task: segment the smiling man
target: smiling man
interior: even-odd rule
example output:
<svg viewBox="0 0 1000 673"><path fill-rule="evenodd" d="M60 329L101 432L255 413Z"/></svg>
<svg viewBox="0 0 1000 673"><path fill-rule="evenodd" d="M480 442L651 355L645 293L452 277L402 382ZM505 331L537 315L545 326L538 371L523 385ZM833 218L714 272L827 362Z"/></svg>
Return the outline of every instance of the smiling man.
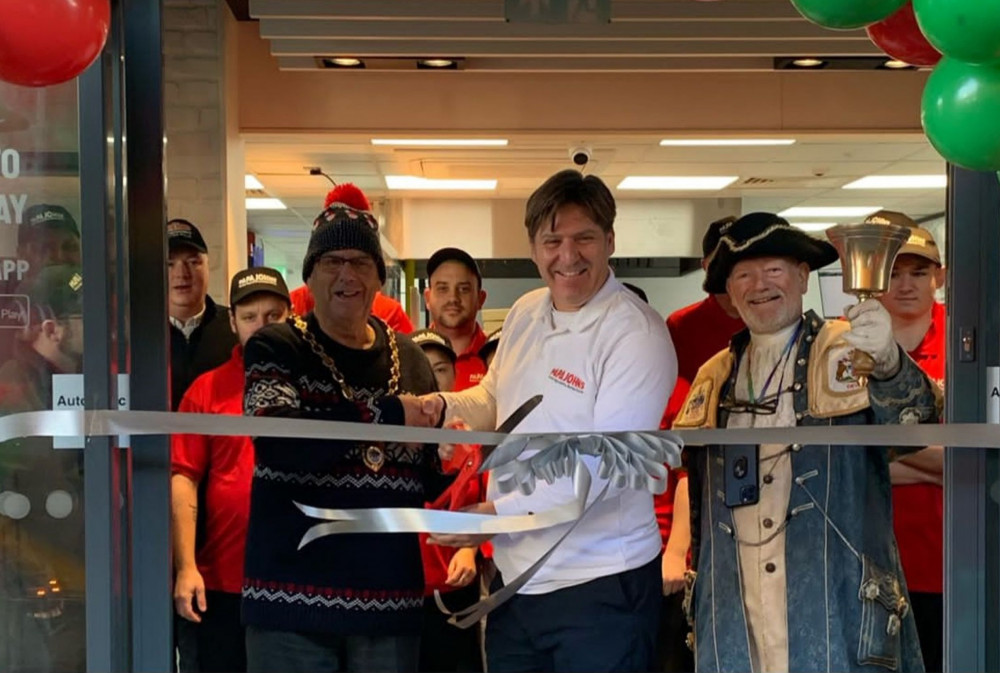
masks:
<svg viewBox="0 0 1000 673"><path fill-rule="evenodd" d="M301 537L315 522L296 509L295 501L323 508L419 507L435 498L446 484L435 447L395 443L255 437L254 446L256 462L251 491L242 610L246 630L248 671L414 671L417 667L424 587L420 549L417 534L330 535L299 549ZM375 219L372 214L335 201L316 218L303 264L303 278L316 302L312 314L264 327L247 342L244 354L246 381L244 408L247 415L389 424L431 425L415 396L438 389L429 363L418 345L371 315L373 298L387 276Z"/></svg>
<svg viewBox="0 0 1000 673"><path fill-rule="evenodd" d="M488 339L477 320L478 313L485 303L486 293L482 288L482 277L478 264L466 251L450 247L437 250L427 262L428 286L424 293L424 299L432 320L431 328L441 333L449 339L457 357L455 365L456 375L454 390L460 391L479 383L486 371L486 367L479 355L479 351Z"/></svg>
<svg viewBox="0 0 1000 673"><path fill-rule="evenodd" d="M527 201L525 222L533 260L547 287L523 295L508 313L494 361L480 385L462 392L425 397L428 414L462 418L476 429L492 429L530 397L542 393L543 401L516 429L526 433L656 430L676 377L676 360L667 328L659 315L616 279L608 263L615 248L615 199L601 179L568 169L549 178ZM652 671L660 602L660 540L650 492L611 486L530 580L510 600L488 615L486 648L489 671ZM499 572L492 589L517 578L559 542L570 523L527 533L494 536L494 559ZM492 482L479 512L504 515L523 515L567 504L576 498L571 477L539 483L531 495L515 492L501 495ZM436 536L436 543L465 547L483 541L479 536ZM601 492L607 482L597 476L597 459L583 458L594 477L591 495Z"/></svg>
<svg viewBox="0 0 1000 673"><path fill-rule="evenodd" d="M689 484L692 521L693 608L698 671L813 671L924 670L893 532L889 464L897 452L880 446L804 445L790 441L777 444L693 447L697 433L689 441ZM938 418L937 388L895 342L889 314L876 299L848 308L849 321L824 321L802 305L810 271L834 262L838 256L832 244L813 238L772 213L751 213L726 226L708 265L704 289L712 293L727 292L747 327L700 369L673 428L755 428L933 422ZM853 372L854 349L870 354L876 366L864 385Z"/></svg>

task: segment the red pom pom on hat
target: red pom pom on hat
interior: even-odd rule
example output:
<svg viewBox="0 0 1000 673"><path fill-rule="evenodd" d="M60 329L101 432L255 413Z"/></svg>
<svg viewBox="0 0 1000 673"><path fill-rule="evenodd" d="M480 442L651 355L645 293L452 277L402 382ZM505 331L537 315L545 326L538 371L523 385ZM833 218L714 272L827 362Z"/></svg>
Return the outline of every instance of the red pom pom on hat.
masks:
<svg viewBox="0 0 1000 673"><path fill-rule="evenodd" d="M335 203L341 203L356 210L367 211L371 211L371 205L364 193L355 185L351 183L343 183L337 185L329 191L325 199L324 208L328 208Z"/></svg>

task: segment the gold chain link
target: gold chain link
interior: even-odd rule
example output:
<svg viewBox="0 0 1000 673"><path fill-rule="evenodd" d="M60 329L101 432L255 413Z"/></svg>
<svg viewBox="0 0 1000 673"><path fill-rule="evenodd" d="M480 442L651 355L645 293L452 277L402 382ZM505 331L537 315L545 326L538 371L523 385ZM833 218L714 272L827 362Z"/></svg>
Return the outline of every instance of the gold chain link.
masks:
<svg viewBox="0 0 1000 673"><path fill-rule="evenodd" d="M349 401L355 401L354 390L346 381L336 366L334 361L318 342L309 329L307 323L298 315L293 315L294 324L310 347L313 352L318 356L329 371L340 388L344 398ZM394 329L386 325L386 329L391 359L391 368L387 394L391 396L398 394L401 372L399 353Z"/></svg>

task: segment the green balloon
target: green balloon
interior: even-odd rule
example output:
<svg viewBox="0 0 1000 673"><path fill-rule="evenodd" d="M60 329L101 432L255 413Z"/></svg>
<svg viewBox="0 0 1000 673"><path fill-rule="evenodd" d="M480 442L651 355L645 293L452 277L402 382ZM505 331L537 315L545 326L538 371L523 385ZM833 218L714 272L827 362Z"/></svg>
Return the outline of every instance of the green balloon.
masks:
<svg viewBox="0 0 1000 673"><path fill-rule="evenodd" d="M1000 0L913 0L913 7L920 30L934 47L946 56L972 63L988 63L1000 61Z"/></svg>
<svg viewBox="0 0 1000 673"><path fill-rule="evenodd" d="M810 21L826 28L842 30L848 30L860 28L887 18L903 6L908 0L792 0L792 3L801 14Z"/></svg>
<svg viewBox="0 0 1000 673"><path fill-rule="evenodd" d="M945 159L967 169L981 171L1000 171L1000 65L971 64L944 56L927 80L923 95L921 117L923 127L930 142Z"/></svg>

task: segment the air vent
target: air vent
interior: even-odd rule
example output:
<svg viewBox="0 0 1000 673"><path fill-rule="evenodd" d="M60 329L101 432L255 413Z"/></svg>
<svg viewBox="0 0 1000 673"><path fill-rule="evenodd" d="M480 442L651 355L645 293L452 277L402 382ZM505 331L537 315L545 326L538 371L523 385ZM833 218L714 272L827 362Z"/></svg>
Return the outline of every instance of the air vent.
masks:
<svg viewBox="0 0 1000 673"><path fill-rule="evenodd" d="M770 185L776 182L774 179L755 177L749 177L740 182L741 185L750 186L757 186Z"/></svg>

